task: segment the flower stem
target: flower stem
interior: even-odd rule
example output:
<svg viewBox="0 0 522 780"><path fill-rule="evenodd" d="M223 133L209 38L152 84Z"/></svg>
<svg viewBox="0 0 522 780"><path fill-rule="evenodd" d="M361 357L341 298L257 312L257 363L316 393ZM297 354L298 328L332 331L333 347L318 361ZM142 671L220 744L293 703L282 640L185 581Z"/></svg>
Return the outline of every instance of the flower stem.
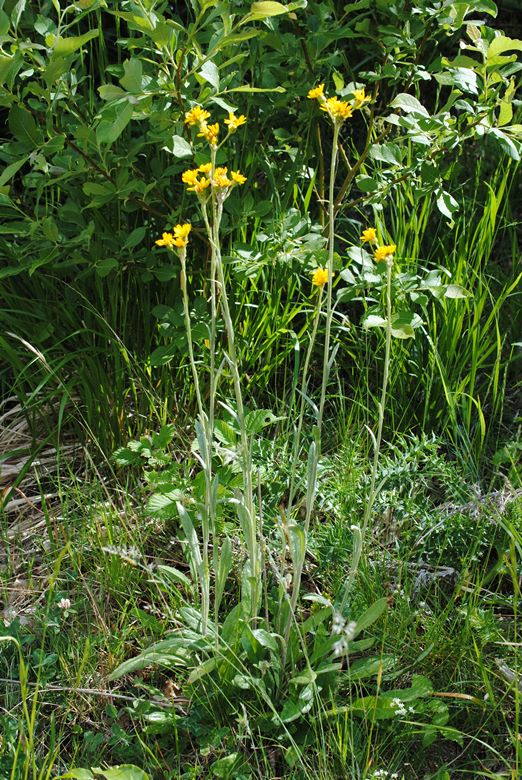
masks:
<svg viewBox="0 0 522 780"><path fill-rule="evenodd" d="M330 349L332 313L332 301L333 297L332 290L335 234L335 180L338 144L340 125L335 121L333 131L332 150L330 166L328 211L329 224L327 272L328 270L327 292L326 323L321 392L317 425L319 432L319 437L321 436L327 385L329 377Z"/></svg>

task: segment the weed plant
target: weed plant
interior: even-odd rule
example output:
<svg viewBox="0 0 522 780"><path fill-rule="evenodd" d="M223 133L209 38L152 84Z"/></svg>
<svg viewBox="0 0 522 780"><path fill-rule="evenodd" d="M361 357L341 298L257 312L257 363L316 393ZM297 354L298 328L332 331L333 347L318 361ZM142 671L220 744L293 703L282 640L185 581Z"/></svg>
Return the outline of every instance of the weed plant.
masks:
<svg viewBox="0 0 522 780"><path fill-rule="evenodd" d="M7 137L2 145L2 343L4 396L21 398L38 447L74 434L85 447L83 473L64 463L57 477L45 476L40 514L33 531L9 512L18 495L29 465L4 490L5 563L0 665L3 682L0 769L9 780L65 777L143 780L148 778L387 777L517 776L520 771L520 700L518 622L521 539L517 423L512 414L517 342L517 216L513 208L521 146L516 93L521 43L489 25L498 10L491 0L475 4L327 3L193 3L174 8L152 2L58 4L44 0L39 6L6 2L0 11L2 101L7 113ZM48 504L44 491L50 484L60 503Z"/></svg>

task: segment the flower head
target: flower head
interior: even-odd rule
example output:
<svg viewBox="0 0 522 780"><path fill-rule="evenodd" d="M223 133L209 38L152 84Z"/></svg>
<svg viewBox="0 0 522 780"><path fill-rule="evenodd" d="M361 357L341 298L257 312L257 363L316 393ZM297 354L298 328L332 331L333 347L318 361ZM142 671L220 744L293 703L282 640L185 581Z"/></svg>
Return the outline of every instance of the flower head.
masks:
<svg viewBox="0 0 522 780"><path fill-rule="evenodd" d="M377 262L386 262L389 256L391 259L396 251L396 245L384 245L375 249L374 255Z"/></svg>
<svg viewBox="0 0 522 780"><path fill-rule="evenodd" d="M320 100L324 98L324 83L322 83L317 86L309 90L307 97L310 99L318 99Z"/></svg>
<svg viewBox="0 0 522 780"><path fill-rule="evenodd" d="M155 240L155 244L159 246L164 246L168 248L173 248L175 245L175 238L173 234L169 232L163 232L162 237L163 238Z"/></svg>
<svg viewBox="0 0 522 780"><path fill-rule="evenodd" d="M207 176L199 177L200 169L189 169L182 173L182 181L188 186L188 190L195 192L198 194L202 192L210 186L210 180Z"/></svg>
<svg viewBox="0 0 522 780"><path fill-rule="evenodd" d="M228 167L217 167L214 172L214 177L212 181L213 186L221 188L225 188L231 186L233 182L228 176Z"/></svg>
<svg viewBox="0 0 522 780"><path fill-rule="evenodd" d="M237 130L240 126L246 123L246 116L242 115L237 116L234 112L230 112L228 118L224 120L224 124L228 126L229 132L233 132Z"/></svg>
<svg viewBox="0 0 522 780"><path fill-rule="evenodd" d="M71 603L70 599L66 598L61 598L59 602L57 603L57 607L62 610L66 610L70 609L71 605Z"/></svg>
<svg viewBox="0 0 522 780"><path fill-rule="evenodd" d="M185 114L185 123L192 126L199 124L205 123L208 118L210 118L210 113L199 106L195 106Z"/></svg>
<svg viewBox="0 0 522 780"><path fill-rule="evenodd" d="M320 107L320 109L328 113L333 120L336 121L341 122L352 116L353 112L352 106L347 101L340 101L337 97L333 97L325 100L325 101Z"/></svg>
<svg viewBox="0 0 522 780"><path fill-rule="evenodd" d="M219 122L212 125L208 125L204 122L200 124L200 132L198 133L198 137L204 137L208 142L212 146L217 146L218 141L219 127Z"/></svg>
<svg viewBox="0 0 522 780"><path fill-rule="evenodd" d="M234 183L240 185L244 184L246 182L247 178L242 174L238 171L232 171L231 173L231 177Z"/></svg>
<svg viewBox="0 0 522 780"><path fill-rule="evenodd" d="M360 241L365 242L374 243L377 239L376 231L374 227L363 230L363 231L360 237Z"/></svg>
<svg viewBox="0 0 522 780"><path fill-rule="evenodd" d="M312 275L312 285L322 289L327 283L329 279L329 274L326 268L319 267L315 269Z"/></svg>
<svg viewBox="0 0 522 780"><path fill-rule="evenodd" d="M363 104L371 100L371 96L366 96L365 92L365 88L363 88L354 90L354 108L356 109L361 108Z"/></svg>
<svg viewBox="0 0 522 780"><path fill-rule="evenodd" d="M209 174L212 168L212 163L211 162L200 165L197 170L202 173Z"/></svg>
<svg viewBox="0 0 522 780"><path fill-rule="evenodd" d="M179 248L183 248L187 246L188 240L188 236L191 230L191 224L187 223L182 224L178 224L173 228L174 240L174 245Z"/></svg>

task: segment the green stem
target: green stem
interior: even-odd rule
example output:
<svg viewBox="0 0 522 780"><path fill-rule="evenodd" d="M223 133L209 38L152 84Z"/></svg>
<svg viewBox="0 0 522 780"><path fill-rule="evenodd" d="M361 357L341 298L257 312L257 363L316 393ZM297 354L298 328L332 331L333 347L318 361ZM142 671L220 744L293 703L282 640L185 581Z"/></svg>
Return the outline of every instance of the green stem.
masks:
<svg viewBox="0 0 522 780"><path fill-rule="evenodd" d="M202 634L206 635L208 628L208 622L210 610L210 575L208 551L209 547L211 500L211 434L209 430L209 421L204 411L194 354L186 274L186 249L182 248L179 254L181 266L180 285L182 293L185 328L187 337L189 360L191 366L197 401L199 416L204 433L207 446L207 452L201 454L205 462L205 498L204 517L202 523L202 580L200 584L201 594Z"/></svg>
<svg viewBox="0 0 522 780"><path fill-rule="evenodd" d="M344 585L340 611L343 612L348 598L350 587L355 577L362 553L363 543L370 519L372 511L378 492L376 484L383 429L391 355L392 329L392 275L393 259L390 255L386 261L387 270L386 277L386 334L383 376L380 400L378 404L378 423L377 434L374 438L374 454L372 466L370 489L363 516L362 529L355 529L354 553L352 561L350 574Z"/></svg>
<svg viewBox="0 0 522 780"><path fill-rule="evenodd" d="M304 362L301 386L301 399L297 430L295 435L294 444L292 450L290 481L287 511L287 516L290 521L293 502L295 495L295 476L300 450L300 446L306 401L308 380L308 373L311 357L315 343L321 311L322 297L323 291L320 287L311 336Z"/></svg>
<svg viewBox="0 0 522 780"><path fill-rule="evenodd" d="M328 212L329 222L327 271L328 271L327 292L326 327L321 391L318 420L319 439L321 435L327 386L329 377L329 369L332 311L332 294L335 227L335 195L334 191L338 143L340 125L335 121L334 126L332 145L332 151L330 167Z"/></svg>

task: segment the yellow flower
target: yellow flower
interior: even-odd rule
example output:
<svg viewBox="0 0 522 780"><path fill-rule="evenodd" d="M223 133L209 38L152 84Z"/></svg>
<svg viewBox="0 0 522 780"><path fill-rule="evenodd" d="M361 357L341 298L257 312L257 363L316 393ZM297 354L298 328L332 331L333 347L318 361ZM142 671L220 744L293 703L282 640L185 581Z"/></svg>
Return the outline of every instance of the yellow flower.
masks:
<svg viewBox="0 0 522 780"><path fill-rule="evenodd" d="M212 125L208 125L204 122L200 124L200 132L198 133L198 137L204 137L208 142L211 146L216 146L218 141L219 127L218 122Z"/></svg>
<svg viewBox="0 0 522 780"><path fill-rule="evenodd" d="M361 235L359 239L363 242L369 242L371 243L377 240L377 237L375 228L368 228L364 230Z"/></svg>
<svg viewBox="0 0 522 780"><path fill-rule="evenodd" d="M183 172L182 177L182 182L188 185L193 186L198 178L198 169L190 169L192 170L187 170Z"/></svg>
<svg viewBox="0 0 522 780"><path fill-rule="evenodd" d="M232 171L231 173L231 177L234 183L241 185L245 183L247 179L246 177L239 172Z"/></svg>
<svg viewBox="0 0 522 780"><path fill-rule="evenodd" d="M243 114L238 116L234 113L230 111L228 119L225 119L224 122L229 128L229 132L233 132L237 130L239 126L240 126L246 123L246 118Z"/></svg>
<svg viewBox="0 0 522 780"><path fill-rule="evenodd" d="M189 191L192 190L198 194L201 193L210 186L210 179L206 178L203 178L196 181L193 188L189 187Z"/></svg>
<svg viewBox="0 0 522 780"><path fill-rule="evenodd" d="M182 175L182 182L189 186L187 190L199 193L205 190L210 184L210 180L207 178L198 178L199 169L192 169L190 170L186 170Z"/></svg>
<svg viewBox="0 0 522 780"><path fill-rule="evenodd" d="M361 107L365 103L370 101L372 97L366 96L365 92L365 88L363 88L354 90L354 108L357 109Z"/></svg>
<svg viewBox="0 0 522 780"><path fill-rule="evenodd" d="M210 172L212 168L212 164L211 162L200 165L197 170L206 174L210 173Z"/></svg>
<svg viewBox="0 0 522 780"><path fill-rule="evenodd" d="M182 248L187 246L188 240L188 236L191 230L191 226L188 222L183 224L178 224L173 228L174 238L174 243L176 247Z"/></svg>
<svg viewBox="0 0 522 780"><path fill-rule="evenodd" d="M320 100L324 98L324 83L323 83L309 90L307 97L310 99L318 99Z"/></svg>
<svg viewBox="0 0 522 780"><path fill-rule="evenodd" d="M392 257L396 250L396 245L384 245L377 248L374 253L375 259L377 262L381 262L386 261L388 257Z"/></svg>
<svg viewBox="0 0 522 780"><path fill-rule="evenodd" d="M210 113L199 106L195 106L185 114L185 123L191 126L204 123L210 117Z"/></svg>
<svg viewBox="0 0 522 780"><path fill-rule="evenodd" d="M352 116L353 112L352 106L347 101L340 101L337 97L333 97L326 100L320 107L320 109L328 113L334 121L338 120L343 121Z"/></svg>
<svg viewBox="0 0 522 780"><path fill-rule="evenodd" d="M159 246L164 246L168 248L171 248L176 245L175 242L175 238L173 234L169 232L163 232L162 237L163 238L155 240L155 244Z"/></svg>
<svg viewBox="0 0 522 780"><path fill-rule="evenodd" d="M231 186L233 182L227 175L228 171L228 167L217 167L215 170L213 179L212 184L217 187L224 188Z"/></svg>
<svg viewBox="0 0 522 780"><path fill-rule="evenodd" d="M319 267L315 269L312 275L312 285L317 287L322 288L326 285L329 279L329 274L327 269Z"/></svg>

